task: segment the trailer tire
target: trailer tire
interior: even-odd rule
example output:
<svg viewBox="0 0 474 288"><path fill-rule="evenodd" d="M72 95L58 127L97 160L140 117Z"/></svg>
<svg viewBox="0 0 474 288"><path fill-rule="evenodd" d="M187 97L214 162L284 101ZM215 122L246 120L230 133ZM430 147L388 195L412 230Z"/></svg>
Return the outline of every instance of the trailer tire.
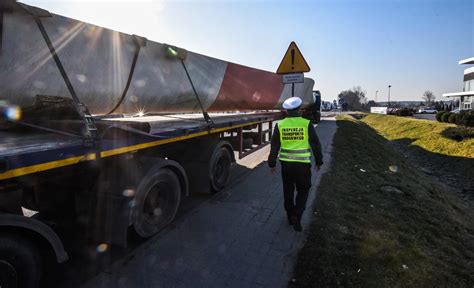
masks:
<svg viewBox="0 0 474 288"><path fill-rule="evenodd" d="M252 146L254 142L252 138L244 138L242 141L242 148L245 149L250 149L254 146Z"/></svg>
<svg viewBox="0 0 474 288"><path fill-rule="evenodd" d="M132 211L132 223L134 228L138 235L144 238L148 238L161 230L173 220L179 207L181 192L181 186L177 176L171 169L155 167L150 170L140 182L138 186L134 201L134 205Z"/></svg>
<svg viewBox="0 0 474 288"><path fill-rule="evenodd" d="M226 147L221 146L217 146L212 155L210 161L210 173L211 189L215 192L222 190L228 183L230 176L230 169L232 161L232 157L229 151Z"/></svg>
<svg viewBox="0 0 474 288"><path fill-rule="evenodd" d="M0 235L0 287L5 288L34 288L39 287L41 275L41 258L35 246L29 241L17 235L8 234L6 235Z"/></svg>

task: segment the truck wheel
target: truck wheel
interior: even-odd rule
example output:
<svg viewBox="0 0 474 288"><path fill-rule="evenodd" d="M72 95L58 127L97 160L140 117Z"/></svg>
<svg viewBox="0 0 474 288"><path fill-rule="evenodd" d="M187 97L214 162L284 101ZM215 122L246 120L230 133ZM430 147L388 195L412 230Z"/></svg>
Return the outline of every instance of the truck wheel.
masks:
<svg viewBox="0 0 474 288"><path fill-rule="evenodd" d="M135 197L135 204L132 211L132 220L133 226L138 235L142 237L147 238L158 232L173 220L175 216L180 203L181 189L179 180L175 173L169 169L163 168L156 169L152 168L140 182Z"/></svg>
<svg viewBox="0 0 474 288"><path fill-rule="evenodd" d="M41 261L38 252L32 243L19 236L13 235L0 235L0 287L5 288L34 288L39 287L41 272L40 265Z"/></svg>
<svg viewBox="0 0 474 288"><path fill-rule="evenodd" d="M254 142L252 138L244 138L242 142L243 149L250 149L254 146L252 146Z"/></svg>
<svg viewBox="0 0 474 288"><path fill-rule="evenodd" d="M229 150L221 146L215 149L211 157L210 166L210 178L212 190L216 192L222 190L227 184L229 180L230 176L230 168L232 160Z"/></svg>

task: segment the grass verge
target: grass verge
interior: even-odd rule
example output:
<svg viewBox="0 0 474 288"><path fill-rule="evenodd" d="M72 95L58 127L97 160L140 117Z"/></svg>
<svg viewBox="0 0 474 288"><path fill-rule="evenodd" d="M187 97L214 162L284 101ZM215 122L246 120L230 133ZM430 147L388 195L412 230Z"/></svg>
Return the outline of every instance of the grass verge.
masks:
<svg viewBox="0 0 474 288"><path fill-rule="evenodd" d="M289 287L472 287L474 283L474 215L465 202L432 183L428 177L421 174L393 149L382 136L365 124L346 116L337 121L338 129L333 142L333 158L330 170L322 177L314 207L317 213L309 231L307 242L299 254L294 274L296 281Z"/></svg>
<svg viewBox="0 0 474 288"><path fill-rule="evenodd" d="M430 152L450 156L474 158L474 128L458 126L451 124L437 122L390 115L373 114L369 114L361 120L375 129L389 140L399 140L403 139L412 140L411 145L416 145Z"/></svg>

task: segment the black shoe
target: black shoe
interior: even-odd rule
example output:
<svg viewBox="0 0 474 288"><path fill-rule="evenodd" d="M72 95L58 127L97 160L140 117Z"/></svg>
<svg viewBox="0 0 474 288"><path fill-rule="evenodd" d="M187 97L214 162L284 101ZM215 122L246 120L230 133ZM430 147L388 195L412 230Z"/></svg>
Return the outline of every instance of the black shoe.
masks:
<svg viewBox="0 0 474 288"><path fill-rule="evenodd" d="M289 214L287 216L289 225L292 226L297 222L297 217L293 215Z"/></svg>
<svg viewBox="0 0 474 288"><path fill-rule="evenodd" d="M302 232L302 228L301 223L298 219L295 224L293 226L294 230L298 232Z"/></svg>

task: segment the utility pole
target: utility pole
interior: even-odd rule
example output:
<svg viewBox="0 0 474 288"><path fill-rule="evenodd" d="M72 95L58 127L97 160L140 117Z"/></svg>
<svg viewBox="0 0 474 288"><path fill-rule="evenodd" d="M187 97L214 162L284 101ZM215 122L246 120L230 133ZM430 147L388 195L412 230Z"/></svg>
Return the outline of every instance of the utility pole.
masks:
<svg viewBox="0 0 474 288"><path fill-rule="evenodd" d="M390 107L390 93L391 85L388 85L388 107Z"/></svg>
<svg viewBox="0 0 474 288"><path fill-rule="evenodd" d="M379 91L377 89L375 92L375 102L377 102L377 95Z"/></svg>

